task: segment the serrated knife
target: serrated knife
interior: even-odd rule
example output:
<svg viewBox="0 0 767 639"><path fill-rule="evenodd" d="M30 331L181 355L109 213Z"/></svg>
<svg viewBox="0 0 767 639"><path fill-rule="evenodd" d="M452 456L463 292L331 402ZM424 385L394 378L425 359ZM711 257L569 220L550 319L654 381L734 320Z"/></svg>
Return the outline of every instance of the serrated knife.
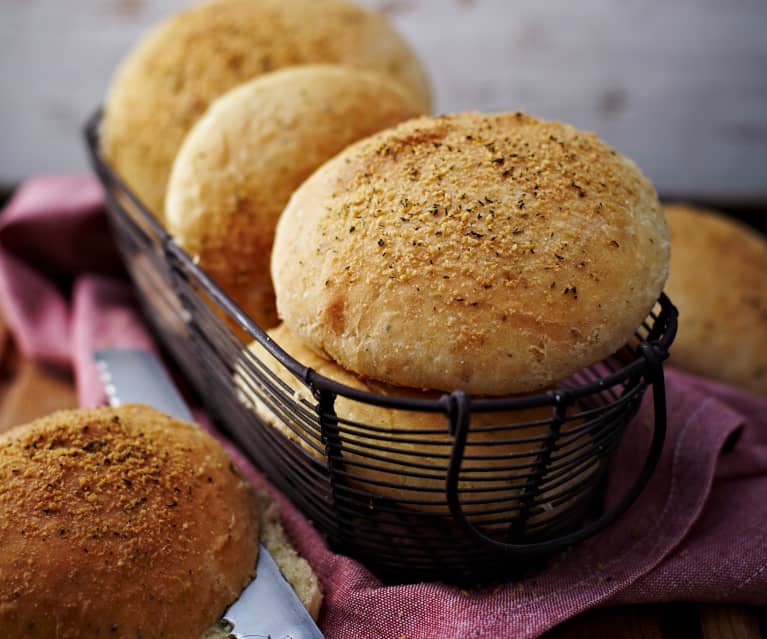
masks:
<svg viewBox="0 0 767 639"><path fill-rule="evenodd" d="M271 555L264 546L260 545L255 577L225 613L219 624L233 639L323 639L323 635L280 571ZM158 359L154 354L136 349L111 349L96 352L94 356L102 376L110 405L115 406L128 403L144 403L177 418L194 423L192 415L174 384Z"/></svg>

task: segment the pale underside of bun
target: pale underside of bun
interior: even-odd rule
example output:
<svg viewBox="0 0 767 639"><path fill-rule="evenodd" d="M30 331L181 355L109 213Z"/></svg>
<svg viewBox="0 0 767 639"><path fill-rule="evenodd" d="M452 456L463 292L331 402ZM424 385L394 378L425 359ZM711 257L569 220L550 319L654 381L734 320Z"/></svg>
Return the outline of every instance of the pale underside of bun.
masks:
<svg viewBox="0 0 767 639"><path fill-rule="evenodd" d="M286 578L309 613L316 621L318 617L323 599L323 592L317 576L305 558L299 555L286 533L282 525L278 508L263 491L258 493L261 506L261 541L270 553Z"/></svg>
<svg viewBox="0 0 767 639"><path fill-rule="evenodd" d="M141 405L60 412L4 434L0 441L0 637L69 639L83 637L187 639L197 637L220 617L254 575L258 546L259 517L255 496L219 444L200 429Z"/></svg>
<svg viewBox="0 0 767 639"><path fill-rule="evenodd" d="M421 113L410 94L395 81L376 72L333 65L305 65L270 73L244 84L219 97L187 135L174 162L168 188L165 211L168 231L255 322L266 329L276 324L276 311L269 267L275 224L292 193L317 167L355 141Z"/></svg>
<svg viewBox="0 0 767 639"><path fill-rule="evenodd" d="M272 271L280 319L312 347L357 374L401 386L448 391L461 388L475 394L498 395L541 389L614 352L630 339L659 296L667 275L669 247L667 226L653 187L634 164L594 136L561 123L540 121L519 113L489 115L470 113L412 120L355 144L318 169L294 194L278 224L272 256Z"/></svg>
<svg viewBox="0 0 767 639"><path fill-rule="evenodd" d="M430 105L430 90L423 69L412 51L381 16L344 0L216 0L191 8L170 18L150 32L125 59L115 75L106 99L103 127L103 150L111 164L146 205L162 220L166 187L173 160L187 132L215 98L243 82L276 69L306 63L334 63L375 70L387 74L408 88L423 111L428 112Z"/></svg>
<svg viewBox="0 0 767 639"><path fill-rule="evenodd" d="M679 312L679 328L671 353L670 363L691 372L767 395L767 251L767 239L755 231L721 213L687 205L678 204L665 206L672 242L672 253L669 278L666 290Z"/></svg>

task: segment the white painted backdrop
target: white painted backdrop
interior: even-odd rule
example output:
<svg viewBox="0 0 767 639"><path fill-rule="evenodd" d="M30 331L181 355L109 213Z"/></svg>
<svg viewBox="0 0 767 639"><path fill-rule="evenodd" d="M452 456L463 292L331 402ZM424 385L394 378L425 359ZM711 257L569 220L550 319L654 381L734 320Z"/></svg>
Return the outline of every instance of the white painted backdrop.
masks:
<svg viewBox="0 0 767 639"><path fill-rule="evenodd" d="M638 162L664 194L735 203L767 202L767 0L359 0L364 4L387 14L423 58L433 80L439 111L524 109L541 116L561 119L595 131ZM149 24L188 4L190 0L0 0L0 184L11 184L28 175L45 171L77 171L86 168L79 129L87 114L98 105L116 63Z"/></svg>

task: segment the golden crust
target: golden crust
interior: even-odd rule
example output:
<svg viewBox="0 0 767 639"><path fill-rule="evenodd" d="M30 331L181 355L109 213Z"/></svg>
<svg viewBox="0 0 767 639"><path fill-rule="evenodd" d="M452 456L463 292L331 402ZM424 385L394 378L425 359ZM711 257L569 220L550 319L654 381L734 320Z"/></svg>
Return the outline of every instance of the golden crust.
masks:
<svg viewBox="0 0 767 639"><path fill-rule="evenodd" d="M612 353L631 337L655 302L666 278L669 249L666 223L652 185L631 162L592 135L560 123L540 121L519 113L488 115L469 113L410 121L355 144L324 165L296 191L278 224L271 263L279 317L311 346L356 373L396 385L498 395L540 389Z"/></svg>
<svg viewBox="0 0 767 639"><path fill-rule="evenodd" d="M411 91L424 112L430 109L430 92L423 69L413 53L382 17L345 0L215 0L177 14L153 30L126 58L116 73L107 97L104 119L103 150L113 166L152 211L162 220L165 190L172 163L186 133L214 99L240 83L275 69L305 63L334 63L381 71L399 81Z"/></svg>
<svg viewBox="0 0 767 639"><path fill-rule="evenodd" d="M665 206L672 242L671 268L666 291L680 312L678 333L671 351L670 363L691 372L767 395L767 244L767 240L757 232L715 211L680 204Z"/></svg>
<svg viewBox="0 0 767 639"><path fill-rule="evenodd" d="M219 444L199 428L140 405L60 412L0 435L0 636L32 638L160 638L165 639L199 637L235 599L254 574L258 545L258 515L254 495Z"/></svg>
<svg viewBox="0 0 767 639"><path fill-rule="evenodd" d="M445 476L454 437L449 434L447 418L444 414L390 409L358 402L339 395L334 405L339 418L345 470L349 473L349 485L401 502L415 510L446 513ZM540 407L521 411L473 414L459 485L460 490L472 490L472 498L483 497L504 505L511 512L518 504L521 484L537 458L542 441L549 433L548 423L552 416L552 407ZM352 388L380 395L422 399L436 399L440 394L390 386L356 376L333 362L320 357L291 332L284 323L268 331L269 336L296 360L320 374ZM241 400L255 411L263 421L279 431L315 458L327 464L327 457L297 434L286 421L267 406L260 392L254 392L253 379L240 364L235 379ZM316 404L308 388L254 341L247 350L293 391L293 401ZM572 470L567 482L546 492L544 500L553 500L594 469L582 467ZM556 454L559 462L568 457L569 450L589 445L586 435L574 438ZM566 501L535 515L539 519L550 517L571 502ZM480 518L488 508L484 505L465 505L466 512ZM563 428L564 432L573 430L580 422L570 421ZM508 470L493 470L517 464L513 479ZM486 426L505 427L497 430L480 430ZM378 431L365 430L366 425Z"/></svg>
<svg viewBox="0 0 767 639"><path fill-rule="evenodd" d="M238 87L217 99L189 132L175 160L169 183L165 210L168 230L222 288L260 325L266 328L276 325L276 312L269 265L276 221L294 191L318 166L355 141L421 113L408 92L391 79L376 72L329 65L296 66L266 75Z"/></svg>

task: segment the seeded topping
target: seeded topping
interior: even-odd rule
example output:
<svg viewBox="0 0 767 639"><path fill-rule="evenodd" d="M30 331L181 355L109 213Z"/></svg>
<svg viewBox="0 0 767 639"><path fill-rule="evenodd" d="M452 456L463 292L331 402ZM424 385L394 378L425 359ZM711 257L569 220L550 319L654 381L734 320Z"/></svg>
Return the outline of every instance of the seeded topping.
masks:
<svg viewBox="0 0 767 639"><path fill-rule="evenodd" d="M592 134L561 123L541 121L520 113L488 115L470 113L412 120L354 145L312 175L294 195L278 226L272 264L279 313L290 329L352 371L393 384L451 391L458 387L477 393L502 394L542 388L619 348L635 331L659 296L667 273L668 241L665 221L653 187L633 163Z"/></svg>
<svg viewBox="0 0 767 639"><path fill-rule="evenodd" d="M167 638L198 636L236 596L253 575L258 541L258 521L253 494L221 447L201 429L143 406L127 406L77 411L62 411L0 436L0 606L0 634L23 628L33 620L35 633L20 632L19 636L73 636L87 629L89 638L147 636L147 628Z"/></svg>

